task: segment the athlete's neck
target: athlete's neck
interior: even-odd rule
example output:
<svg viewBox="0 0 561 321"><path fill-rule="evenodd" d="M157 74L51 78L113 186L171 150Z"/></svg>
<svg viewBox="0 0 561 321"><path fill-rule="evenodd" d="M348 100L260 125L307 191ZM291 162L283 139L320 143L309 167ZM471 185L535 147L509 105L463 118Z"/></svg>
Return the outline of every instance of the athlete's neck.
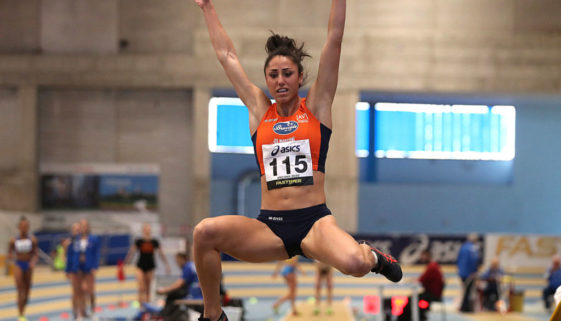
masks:
<svg viewBox="0 0 561 321"><path fill-rule="evenodd" d="M295 97L291 99L286 101L277 101L277 112L279 116L284 117L290 116L294 114L298 109L300 104L300 97L298 96L293 96Z"/></svg>

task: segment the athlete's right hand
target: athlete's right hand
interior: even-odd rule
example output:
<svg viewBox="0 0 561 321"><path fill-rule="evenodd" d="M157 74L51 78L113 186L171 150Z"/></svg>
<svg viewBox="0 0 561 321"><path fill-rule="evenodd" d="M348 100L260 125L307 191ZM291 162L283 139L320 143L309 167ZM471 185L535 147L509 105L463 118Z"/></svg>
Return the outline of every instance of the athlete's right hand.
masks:
<svg viewBox="0 0 561 321"><path fill-rule="evenodd" d="M209 0L194 0L197 5L201 8L205 5L209 3L211 1Z"/></svg>

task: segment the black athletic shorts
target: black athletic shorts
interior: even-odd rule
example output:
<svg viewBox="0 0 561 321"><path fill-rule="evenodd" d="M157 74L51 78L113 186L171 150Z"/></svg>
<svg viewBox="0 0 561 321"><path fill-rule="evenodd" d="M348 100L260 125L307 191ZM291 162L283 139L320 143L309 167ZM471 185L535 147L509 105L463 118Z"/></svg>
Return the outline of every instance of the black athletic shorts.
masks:
<svg viewBox="0 0 561 321"><path fill-rule="evenodd" d="M327 215L331 215L331 212L324 203L310 207L300 209L279 211L277 210L261 210L257 219L267 225L276 235L280 237L283 242L289 257L300 255L304 256L301 247L301 243L317 220Z"/></svg>

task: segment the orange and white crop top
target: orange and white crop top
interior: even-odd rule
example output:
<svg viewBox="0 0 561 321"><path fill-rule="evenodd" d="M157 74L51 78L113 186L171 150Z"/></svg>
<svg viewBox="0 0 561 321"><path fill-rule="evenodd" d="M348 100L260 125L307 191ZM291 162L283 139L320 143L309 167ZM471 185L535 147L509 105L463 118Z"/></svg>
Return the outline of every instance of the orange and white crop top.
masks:
<svg viewBox="0 0 561 321"><path fill-rule="evenodd" d="M298 109L293 115L286 117L279 116L276 109L276 103L270 106L252 137L256 158L261 174L265 176L269 190L289 186L313 185L313 171L325 172L325 164L331 134L331 130L316 119L306 106L306 99L302 98Z"/></svg>

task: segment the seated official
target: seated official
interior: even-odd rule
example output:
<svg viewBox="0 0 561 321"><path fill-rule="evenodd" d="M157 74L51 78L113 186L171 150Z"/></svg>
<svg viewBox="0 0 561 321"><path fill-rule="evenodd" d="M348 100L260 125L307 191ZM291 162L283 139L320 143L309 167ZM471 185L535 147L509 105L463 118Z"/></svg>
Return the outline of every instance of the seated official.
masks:
<svg viewBox="0 0 561 321"><path fill-rule="evenodd" d="M173 314L178 308L174 301L184 299L202 300L202 292L199 283L194 263L188 259L188 254L180 252L176 254L176 263L182 270L182 277L173 282L171 285L157 289L157 294L166 296L165 304L163 309L160 313L160 315L165 317ZM195 304L189 307L199 312L202 312L202 301L201 304Z"/></svg>
<svg viewBox="0 0 561 321"><path fill-rule="evenodd" d="M440 266L437 262L432 260L432 256L429 250L424 250L421 254L420 261L427 264L425 270L417 280L422 286L423 290L418 297L419 301L423 300L429 303L428 307L424 309L419 308L419 320L423 321L427 319L426 313L430 308L430 302L442 300L443 291L445 284L443 275ZM411 296L408 302L404 309L402 314L398 318L399 321L404 321L412 319L410 303L411 301Z"/></svg>
<svg viewBox="0 0 561 321"><path fill-rule="evenodd" d="M552 302L552 298L557 288L561 286L561 258L556 254L552 259L552 266L548 270L546 274L547 281L547 285L543 292L543 298L545 307L547 310L551 309Z"/></svg>
<svg viewBox="0 0 561 321"><path fill-rule="evenodd" d="M505 273L500 266L498 258L494 258L491 262L489 269L483 273L479 278L486 283L482 293L483 293L483 307L488 310L495 311L496 309L496 304L500 297L501 285L501 281Z"/></svg>

